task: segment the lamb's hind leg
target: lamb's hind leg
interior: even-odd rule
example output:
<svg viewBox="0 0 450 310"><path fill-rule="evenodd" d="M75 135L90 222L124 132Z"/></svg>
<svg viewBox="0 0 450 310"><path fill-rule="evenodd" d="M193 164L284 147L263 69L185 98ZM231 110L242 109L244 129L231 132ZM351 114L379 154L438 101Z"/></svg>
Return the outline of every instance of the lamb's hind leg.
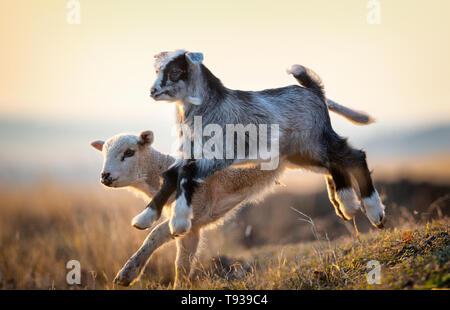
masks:
<svg viewBox="0 0 450 310"><path fill-rule="evenodd" d="M181 237L176 239L177 245L177 254L175 263L176 267L175 272L175 283L174 288L179 287L181 283L189 278L191 272L191 268L196 258L196 254L200 238L200 230L192 230L185 235Z"/></svg>
<svg viewBox="0 0 450 310"><path fill-rule="evenodd" d="M140 248L127 262L114 279L114 283L124 286L128 286L135 280L139 277L152 253L161 246L172 239L170 232L168 219L162 223L155 227L147 237Z"/></svg>

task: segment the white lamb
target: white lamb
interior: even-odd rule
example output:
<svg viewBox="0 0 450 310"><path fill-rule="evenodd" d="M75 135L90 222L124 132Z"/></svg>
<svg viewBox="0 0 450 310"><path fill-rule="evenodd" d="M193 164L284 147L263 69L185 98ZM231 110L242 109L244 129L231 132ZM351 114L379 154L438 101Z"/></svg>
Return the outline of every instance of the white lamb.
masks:
<svg viewBox="0 0 450 310"><path fill-rule="evenodd" d="M276 170L262 170L257 166L250 168L228 168L218 172L201 184L193 197L192 204L193 208L192 229L186 234L176 238L170 234L169 221L165 220L154 228L147 237L140 248L127 262L115 278L114 282L120 285L127 286L139 277L152 253L165 243L175 238L177 246L175 276L175 287L179 285L182 280L189 277L192 263L197 251L201 230L224 219L225 215L247 203L261 198L286 168L282 162ZM110 187L128 187L140 191L150 198L160 189L161 180L160 176L176 160L172 156L161 153L151 147L153 140L153 131L144 131L139 136L126 134L116 135L105 142L101 141L91 142L92 146L104 154L104 163L101 178L103 184ZM147 227L139 225L139 220L148 215L142 213L133 220L132 225L142 229ZM164 208L170 211L170 204L175 201L173 195ZM146 219L142 222L150 222Z"/></svg>

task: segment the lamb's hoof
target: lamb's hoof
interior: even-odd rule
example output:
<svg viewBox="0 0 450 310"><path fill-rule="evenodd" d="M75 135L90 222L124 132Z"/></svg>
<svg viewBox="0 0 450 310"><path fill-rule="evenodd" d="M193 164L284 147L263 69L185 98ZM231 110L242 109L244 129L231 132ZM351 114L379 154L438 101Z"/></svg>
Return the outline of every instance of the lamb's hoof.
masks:
<svg viewBox="0 0 450 310"><path fill-rule="evenodd" d="M134 268L127 268L126 264L119 272L114 279L113 282L118 285L122 286L127 287L133 284L133 282L137 279L139 275L139 271Z"/></svg>
<svg viewBox="0 0 450 310"><path fill-rule="evenodd" d="M149 208L147 207L139 214L132 219L132 226L140 230L144 230L151 227L157 221L159 217L157 211L153 210L155 209Z"/></svg>
<svg viewBox="0 0 450 310"><path fill-rule="evenodd" d="M127 279L121 279L118 274L114 279L113 281L115 285L116 284L121 286L128 287L130 284L132 282Z"/></svg>

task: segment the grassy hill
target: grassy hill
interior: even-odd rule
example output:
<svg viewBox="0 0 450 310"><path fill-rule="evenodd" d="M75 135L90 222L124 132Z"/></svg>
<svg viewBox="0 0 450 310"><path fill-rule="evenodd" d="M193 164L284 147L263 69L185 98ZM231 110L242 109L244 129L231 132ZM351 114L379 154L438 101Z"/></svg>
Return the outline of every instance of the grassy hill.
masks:
<svg viewBox="0 0 450 310"><path fill-rule="evenodd" d="M313 219L303 218L286 204L290 212L283 216L281 206L271 206L279 214L279 221L265 229L271 232L271 238L257 232L262 227L253 227L257 236L246 235L244 227L253 224L250 220L258 211L261 217L258 222L268 224L276 219L275 214L265 212L262 206L245 209L218 229L206 233L194 280L183 287L193 289L403 289L450 288L450 247L448 207L449 198L435 199L448 190L430 185L428 201L436 201L428 208L401 209L401 213L389 212L387 230L381 231L366 227L358 239L348 234L354 227L332 222L327 217L337 218L329 205L324 203L323 210L312 214L304 198L295 196L295 208L310 215ZM0 289L123 289L111 283L117 272L145 238L149 231L138 231L129 226L130 220L145 204L130 193L114 190L65 187L54 184L38 184L29 188L0 188L0 280ZM173 280L175 251L173 243L154 253L141 279L131 289L171 289ZM66 262L77 259L81 265L81 286L69 286L66 282ZM369 285L366 280L367 264L371 260L378 260L381 265L381 284ZM396 198L387 207L392 211L395 203L407 204ZM292 222L283 228L288 218ZM287 235L296 237L282 239ZM411 194L415 189L406 191Z"/></svg>
<svg viewBox="0 0 450 310"><path fill-rule="evenodd" d="M285 246L271 246L247 252L232 265L225 265L216 259L215 268L216 272L204 271L196 280L184 288L215 289L426 289L450 287L450 240L448 218L430 223L409 225L399 229L393 229L361 235L359 240L343 239L332 242L324 240L311 243ZM372 260L378 260L381 266L381 284L368 284L366 277L368 272L367 263ZM149 281L146 287L153 287Z"/></svg>

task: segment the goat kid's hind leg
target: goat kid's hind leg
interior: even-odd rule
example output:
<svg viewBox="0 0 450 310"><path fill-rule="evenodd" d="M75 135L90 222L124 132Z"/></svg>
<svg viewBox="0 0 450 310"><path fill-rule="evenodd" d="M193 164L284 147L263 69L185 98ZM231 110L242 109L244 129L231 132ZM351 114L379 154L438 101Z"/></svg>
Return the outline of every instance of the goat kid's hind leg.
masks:
<svg viewBox="0 0 450 310"><path fill-rule="evenodd" d="M200 231L196 230L192 231L181 237L176 239L177 247L177 252L175 264L175 276L174 289L179 288L184 280L189 280L192 268L191 267L194 263L196 258L196 254L200 238Z"/></svg>
<svg viewBox="0 0 450 310"><path fill-rule="evenodd" d="M336 194L336 186L333 179L331 175L326 175L325 177L327 186L328 196L330 201L334 207L335 209L336 215L340 217L345 220L348 220L344 215L340 208L339 202L338 202Z"/></svg>
<svg viewBox="0 0 450 310"><path fill-rule="evenodd" d="M352 186L351 176L345 169L331 168L330 171L335 188L335 197L337 200L339 206L339 210L345 220L353 219L360 207L359 200Z"/></svg>
<svg viewBox="0 0 450 310"><path fill-rule="evenodd" d="M170 232L169 224L167 220L155 227L147 237L137 252L131 257L120 271L119 271L113 282L122 286L128 286L132 283L139 277L152 253L161 246L172 239Z"/></svg>
<svg viewBox="0 0 450 310"><path fill-rule="evenodd" d="M132 226L138 229L143 230L149 228L159 219L161 215L162 209L167 202L171 195L175 192L177 185L178 170L178 166L173 166L163 173L162 177L164 181L159 191L152 200L143 211L132 219Z"/></svg>
<svg viewBox="0 0 450 310"><path fill-rule="evenodd" d="M361 199L363 207L363 211L371 223L376 227L380 229L384 228L385 218L385 207L382 202L377 191L374 186L371 178L366 159L366 156L364 152L359 150L354 150L354 155L356 164L352 171L355 178L357 180L361 195Z"/></svg>

